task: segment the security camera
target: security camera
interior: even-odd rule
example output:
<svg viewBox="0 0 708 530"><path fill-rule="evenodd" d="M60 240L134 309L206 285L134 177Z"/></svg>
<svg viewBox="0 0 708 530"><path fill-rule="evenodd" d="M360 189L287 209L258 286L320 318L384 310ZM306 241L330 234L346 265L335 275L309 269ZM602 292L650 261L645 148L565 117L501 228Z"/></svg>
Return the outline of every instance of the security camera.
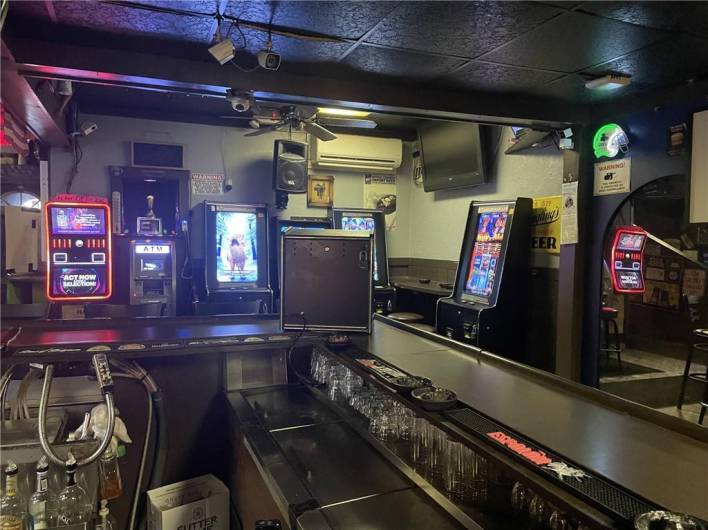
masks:
<svg viewBox="0 0 708 530"><path fill-rule="evenodd" d="M88 121L81 123L78 130L71 133L71 136L88 136L94 132L98 129L98 125L93 122Z"/></svg>
<svg viewBox="0 0 708 530"><path fill-rule="evenodd" d="M233 180L229 178L224 181L224 189L226 192L230 192L233 188Z"/></svg>
<svg viewBox="0 0 708 530"><path fill-rule="evenodd" d="M278 70L281 63L281 55L267 49L259 52L256 55L258 62L261 68L269 70Z"/></svg>
<svg viewBox="0 0 708 530"><path fill-rule="evenodd" d="M240 93L232 89L229 89L226 95L226 100L230 102L233 109L238 112L246 112L251 108L252 104L252 96L249 92L244 93Z"/></svg>

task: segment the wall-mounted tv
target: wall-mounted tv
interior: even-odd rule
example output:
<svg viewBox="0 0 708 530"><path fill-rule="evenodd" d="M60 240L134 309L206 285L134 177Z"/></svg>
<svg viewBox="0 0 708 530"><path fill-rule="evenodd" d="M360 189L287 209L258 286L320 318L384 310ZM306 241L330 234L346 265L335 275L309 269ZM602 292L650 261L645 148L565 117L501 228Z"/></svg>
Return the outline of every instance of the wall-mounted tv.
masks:
<svg viewBox="0 0 708 530"><path fill-rule="evenodd" d="M206 271L207 287L211 291L260 288L267 287L268 283L267 212L265 207L254 205L224 204L217 203L205 203L206 231L205 235L206 247Z"/></svg>
<svg viewBox="0 0 708 530"><path fill-rule="evenodd" d="M465 122L453 122L437 121L420 127L418 131L424 170L423 184L426 192L447 189L453 189L476 186L486 182L485 144L486 132L483 126L475 123Z"/></svg>

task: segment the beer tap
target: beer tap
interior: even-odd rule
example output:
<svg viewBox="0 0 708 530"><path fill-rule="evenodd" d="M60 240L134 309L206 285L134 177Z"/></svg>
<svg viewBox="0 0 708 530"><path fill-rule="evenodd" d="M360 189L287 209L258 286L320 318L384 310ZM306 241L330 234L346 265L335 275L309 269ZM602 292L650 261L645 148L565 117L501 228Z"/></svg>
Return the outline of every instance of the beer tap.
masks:
<svg viewBox="0 0 708 530"><path fill-rule="evenodd" d="M113 380L110 372L108 359L105 354L95 354L92 358L92 364L96 374L97 380L103 396L107 411L107 424L105 433L96 450L86 458L77 461L77 466L81 467L90 464L101 456L108 447L112 440L115 424L115 411L113 393ZM65 466L65 461L59 457L51 446L47 437L46 421L49 398L53 376L54 366L50 364L44 367L44 380L40 399L38 423L38 428L41 447L49 460L58 465Z"/></svg>

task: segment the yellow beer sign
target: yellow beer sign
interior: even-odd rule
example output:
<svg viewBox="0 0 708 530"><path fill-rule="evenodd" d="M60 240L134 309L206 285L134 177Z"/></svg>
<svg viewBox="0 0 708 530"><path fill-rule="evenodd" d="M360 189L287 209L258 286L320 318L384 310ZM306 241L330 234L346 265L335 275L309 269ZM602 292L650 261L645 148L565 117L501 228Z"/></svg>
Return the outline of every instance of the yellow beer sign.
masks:
<svg viewBox="0 0 708 530"><path fill-rule="evenodd" d="M559 254L560 250L560 239L561 223L560 216L561 196L548 196L548 197L533 198L532 225L532 231L531 246L534 251L555 254Z"/></svg>

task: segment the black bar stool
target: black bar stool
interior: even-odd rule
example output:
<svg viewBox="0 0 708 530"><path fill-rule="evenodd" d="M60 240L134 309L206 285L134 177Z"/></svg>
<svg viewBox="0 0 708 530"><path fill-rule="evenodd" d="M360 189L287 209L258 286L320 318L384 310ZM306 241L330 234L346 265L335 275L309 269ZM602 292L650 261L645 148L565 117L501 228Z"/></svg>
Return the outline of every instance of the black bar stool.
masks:
<svg viewBox="0 0 708 530"><path fill-rule="evenodd" d="M693 344L692 348L689 352L685 365L677 408L681 410L684 400L687 381L690 379L702 383L704 387L703 397L700 403L701 407L698 423L702 425L708 405L708 359L706 359L706 373L701 373L695 372L691 374L690 369L692 362L694 352L698 351L708 353L708 342L699 342ZM696 329L692 331L699 339L708 340L708 329Z"/></svg>
<svg viewBox="0 0 708 530"><path fill-rule="evenodd" d="M604 340L604 344L601 345L600 351L606 353L608 360L611 353L616 353L618 362L620 369L622 368L621 353L621 346L617 322L618 310L614 308L606 306L601 307L600 322ZM614 339L614 347L611 342L611 334Z"/></svg>

